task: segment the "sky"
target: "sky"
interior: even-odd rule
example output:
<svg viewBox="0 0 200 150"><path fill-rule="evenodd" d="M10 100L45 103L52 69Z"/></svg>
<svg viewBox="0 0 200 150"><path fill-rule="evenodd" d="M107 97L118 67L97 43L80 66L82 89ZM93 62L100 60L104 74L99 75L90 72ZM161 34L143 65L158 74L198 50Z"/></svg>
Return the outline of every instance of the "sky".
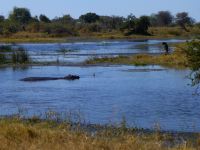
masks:
<svg viewBox="0 0 200 150"><path fill-rule="evenodd" d="M178 12L187 11L191 17L193 17L196 21L200 21L200 0L0 0L0 15L8 16L13 7L24 7L28 8L33 16L42 14L46 15L52 19L56 16L61 16L65 14L70 14L72 17L77 18L82 14L89 12L94 12L100 15L111 15L126 16L131 13L138 17L142 15L149 15L157 12L161 10L166 10L172 12L172 14L176 14Z"/></svg>

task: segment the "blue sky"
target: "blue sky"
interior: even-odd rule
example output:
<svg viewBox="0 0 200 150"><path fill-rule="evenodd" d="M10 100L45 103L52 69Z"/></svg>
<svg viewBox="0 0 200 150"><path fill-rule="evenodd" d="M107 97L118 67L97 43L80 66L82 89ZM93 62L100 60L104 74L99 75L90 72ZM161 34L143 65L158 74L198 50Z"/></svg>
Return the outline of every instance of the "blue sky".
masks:
<svg viewBox="0 0 200 150"><path fill-rule="evenodd" d="M64 14L71 14L72 17L77 18L82 14L89 12L95 12L100 15L113 15L126 16L131 13L137 16L145 15L149 15L156 12L160 10L169 10L174 14L178 12L184 11L189 12L190 15L198 21L200 21L200 0L0 0L0 15L8 16L9 12L11 11L14 6L21 7L25 7L30 9L33 16L34 15L45 14L51 18L53 18L56 16L61 16Z"/></svg>

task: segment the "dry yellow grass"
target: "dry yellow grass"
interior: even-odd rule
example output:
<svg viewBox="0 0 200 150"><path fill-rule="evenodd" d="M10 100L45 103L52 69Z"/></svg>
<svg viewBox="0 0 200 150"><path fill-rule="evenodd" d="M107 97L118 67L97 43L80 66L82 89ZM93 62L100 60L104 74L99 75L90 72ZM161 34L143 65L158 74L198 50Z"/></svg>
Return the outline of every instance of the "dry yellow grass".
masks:
<svg viewBox="0 0 200 150"><path fill-rule="evenodd" d="M188 64L187 59L185 55L182 51L182 47L184 47L184 44L177 46L175 52L171 54L167 55L164 54L160 55L155 55L141 54L130 56L122 56L111 58L107 57L103 58L94 58L85 62L88 64L99 64L103 63L112 64L122 64L141 65L159 65L168 67L179 68L183 68L187 67Z"/></svg>
<svg viewBox="0 0 200 150"><path fill-rule="evenodd" d="M23 150L39 150L37 149L46 150L67 150L65 149L74 150L194 150L198 148L198 143L194 145L188 141L186 141L180 144L167 144L167 142L173 143L173 137L168 136L163 134L156 133L152 134L140 134L140 135L132 133L117 131L112 130L112 129L99 132L95 134L87 133L81 130L73 131L69 128L69 124L62 123L58 124L55 122L36 120L21 120L17 118L7 119L0 119L0 150L17 150L15 149ZM114 134L115 131L118 134Z"/></svg>
<svg viewBox="0 0 200 150"><path fill-rule="evenodd" d="M200 34L200 28L196 26L192 27L187 27L188 31L183 30L181 27L153 27L149 28L149 33L156 36L161 37L169 37L167 38L176 37L190 37L195 36Z"/></svg>

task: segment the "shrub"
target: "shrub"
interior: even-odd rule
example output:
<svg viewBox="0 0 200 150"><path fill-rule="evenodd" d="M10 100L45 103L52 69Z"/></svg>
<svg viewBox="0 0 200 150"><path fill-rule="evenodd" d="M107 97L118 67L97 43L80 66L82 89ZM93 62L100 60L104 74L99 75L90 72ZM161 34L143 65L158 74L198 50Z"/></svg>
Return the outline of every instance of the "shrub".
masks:
<svg viewBox="0 0 200 150"><path fill-rule="evenodd" d="M191 75L192 85L195 85L200 83L200 42L199 40L195 40L187 43L187 48L185 49L184 50L186 54L189 64L189 66L192 70L193 71Z"/></svg>

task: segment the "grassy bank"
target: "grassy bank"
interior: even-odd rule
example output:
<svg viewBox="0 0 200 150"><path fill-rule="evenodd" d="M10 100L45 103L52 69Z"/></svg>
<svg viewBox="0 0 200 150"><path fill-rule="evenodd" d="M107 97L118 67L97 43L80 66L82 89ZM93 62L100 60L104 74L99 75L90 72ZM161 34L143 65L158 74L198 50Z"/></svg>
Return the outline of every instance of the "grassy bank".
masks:
<svg viewBox="0 0 200 150"><path fill-rule="evenodd" d="M28 119L21 119L18 117L8 117L0 119L0 149L4 150L25 149L32 149L30 150L41 149L45 150L54 149L69 149L74 150L78 149L83 150L90 150L99 149L109 150L113 149L120 150L131 150L135 149L146 150L191 150L200 148L198 134L192 134L188 136L184 136L184 134L177 135L168 133L162 133L158 131L146 133L144 132L139 132L133 129L129 129L123 126L117 127L109 127L93 126L96 128L95 133L89 130L85 130L78 124L73 126L73 125L67 122L59 122L51 120L42 120L35 117Z"/></svg>
<svg viewBox="0 0 200 150"><path fill-rule="evenodd" d="M150 27L148 33L149 31L150 35L142 35L134 34L127 36L125 36L123 32L118 31L104 32L81 33L77 35L72 37L70 36L62 37L64 36L58 37L60 36L52 36L51 34L43 33L19 32L6 37L1 36L0 38L0 42L7 43L20 43L24 42L43 43L47 43L45 42L51 43L68 42L94 40L118 39L156 39L177 38L190 38L194 37L199 36L200 32L200 28L196 27L188 27L188 31L183 30L179 27Z"/></svg>
<svg viewBox="0 0 200 150"><path fill-rule="evenodd" d="M131 56L121 56L115 57L109 58L111 57L99 58L93 58L87 61L86 60L86 64L126 64L139 66L146 65L159 65L168 67L179 68L186 68L188 65L187 59L185 55L182 51L182 48L185 47L185 44L181 44L177 45L175 52L171 53L173 54L165 55L166 54L158 55L140 54L135 55Z"/></svg>

